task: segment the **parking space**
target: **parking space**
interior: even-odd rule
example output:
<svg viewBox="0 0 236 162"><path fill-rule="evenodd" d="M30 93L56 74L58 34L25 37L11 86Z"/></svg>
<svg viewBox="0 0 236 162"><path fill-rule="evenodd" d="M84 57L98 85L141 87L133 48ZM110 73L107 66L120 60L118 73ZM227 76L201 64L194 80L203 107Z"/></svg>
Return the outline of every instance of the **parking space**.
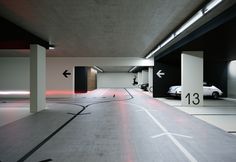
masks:
<svg viewBox="0 0 236 162"><path fill-rule="evenodd" d="M156 99L165 103L172 106L172 107L182 111L186 113L196 117L204 121L221 129L231 134L232 134L236 135L236 125L234 124L236 121L236 100L234 99L225 98L215 99L204 99L204 105L200 107L193 107L183 106L182 107L180 98L167 97L165 98L156 98ZM148 95L152 95L151 93L147 92L145 93Z"/></svg>

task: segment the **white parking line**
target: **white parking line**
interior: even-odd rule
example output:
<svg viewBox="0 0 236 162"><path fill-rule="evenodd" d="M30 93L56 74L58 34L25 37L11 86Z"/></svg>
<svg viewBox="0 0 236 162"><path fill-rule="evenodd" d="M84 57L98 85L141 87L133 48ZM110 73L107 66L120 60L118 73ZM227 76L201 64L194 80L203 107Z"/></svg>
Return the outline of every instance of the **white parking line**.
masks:
<svg viewBox="0 0 236 162"><path fill-rule="evenodd" d="M182 146L178 140L170 133L168 131L153 115L145 108L141 106L131 103L125 103L124 101L124 104L132 105L140 108L153 120L156 125L158 125L163 132L164 133L168 136L166 137L169 137L172 142L176 145L189 161L193 162L197 162L197 161L193 155L192 155L187 151L188 150L183 147L185 146Z"/></svg>
<svg viewBox="0 0 236 162"><path fill-rule="evenodd" d="M159 138L159 137L171 134L172 135L186 138L193 138L190 136L185 135L174 133L163 133L156 135L150 137L152 138Z"/></svg>

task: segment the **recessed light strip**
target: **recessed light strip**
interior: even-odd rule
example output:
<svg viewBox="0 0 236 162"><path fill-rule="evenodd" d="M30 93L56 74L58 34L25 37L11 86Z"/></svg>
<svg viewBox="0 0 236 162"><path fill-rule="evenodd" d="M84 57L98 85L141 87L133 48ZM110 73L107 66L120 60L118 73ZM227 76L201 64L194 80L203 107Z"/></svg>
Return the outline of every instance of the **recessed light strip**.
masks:
<svg viewBox="0 0 236 162"><path fill-rule="evenodd" d="M148 59L154 55L154 53L155 53L162 47L159 46L155 49L144 58Z"/></svg>
<svg viewBox="0 0 236 162"><path fill-rule="evenodd" d="M202 17L207 13L210 11L223 1L224 0L213 0L211 1L204 7L195 14L187 21L177 30L173 33L165 40L146 56L145 58L148 59L151 57L159 50L170 42L176 37L179 35L188 28Z"/></svg>
<svg viewBox="0 0 236 162"><path fill-rule="evenodd" d="M93 66L95 69L101 72L104 72L102 69L96 66Z"/></svg>
<svg viewBox="0 0 236 162"><path fill-rule="evenodd" d="M191 26L191 25L201 18L204 14L203 13L201 9L200 11L199 11L185 23L175 32L175 36L179 35L181 33Z"/></svg>
<svg viewBox="0 0 236 162"><path fill-rule="evenodd" d="M176 37L175 36L174 34L170 34L172 35L166 39L163 43L161 43L160 47L162 48L163 47L167 44Z"/></svg>
<svg viewBox="0 0 236 162"><path fill-rule="evenodd" d="M218 4L222 2L224 0L214 0L210 2L203 8L203 10L204 14L208 13L208 12L218 5Z"/></svg>
<svg viewBox="0 0 236 162"><path fill-rule="evenodd" d="M132 67L129 71L129 72L133 72L137 67L138 66L136 66Z"/></svg>
<svg viewBox="0 0 236 162"><path fill-rule="evenodd" d="M55 45L49 45L49 50L54 50L55 49Z"/></svg>
<svg viewBox="0 0 236 162"><path fill-rule="evenodd" d="M24 91L18 90L20 91L0 91L0 95L28 95L31 93L28 91Z"/></svg>

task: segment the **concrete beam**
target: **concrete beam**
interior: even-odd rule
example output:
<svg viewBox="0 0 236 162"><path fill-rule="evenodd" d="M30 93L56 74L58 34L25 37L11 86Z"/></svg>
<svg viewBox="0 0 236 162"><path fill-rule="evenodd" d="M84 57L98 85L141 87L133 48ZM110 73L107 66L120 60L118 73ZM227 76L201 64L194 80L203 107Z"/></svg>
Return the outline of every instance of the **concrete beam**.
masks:
<svg viewBox="0 0 236 162"><path fill-rule="evenodd" d="M149 59L147 59L136 57L48 57L47 60L48 63L52 62L63 63L66 67L66 65L70 65L71 67L72 63L74 66L154 66L154 62L153 58Z"/></svg>

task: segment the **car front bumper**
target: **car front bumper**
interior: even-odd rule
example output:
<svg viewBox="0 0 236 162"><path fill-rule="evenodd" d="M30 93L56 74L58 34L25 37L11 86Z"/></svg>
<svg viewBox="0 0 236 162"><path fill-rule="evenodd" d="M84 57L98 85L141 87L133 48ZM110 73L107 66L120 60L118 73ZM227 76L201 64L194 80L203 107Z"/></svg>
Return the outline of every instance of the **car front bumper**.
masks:
<svg viewBox="0 0 236 162"><path fill-rule="evenodd" d="M181 93L178 93L168 92L168 95L175 97L180 97L181 95Z"/></svg>

